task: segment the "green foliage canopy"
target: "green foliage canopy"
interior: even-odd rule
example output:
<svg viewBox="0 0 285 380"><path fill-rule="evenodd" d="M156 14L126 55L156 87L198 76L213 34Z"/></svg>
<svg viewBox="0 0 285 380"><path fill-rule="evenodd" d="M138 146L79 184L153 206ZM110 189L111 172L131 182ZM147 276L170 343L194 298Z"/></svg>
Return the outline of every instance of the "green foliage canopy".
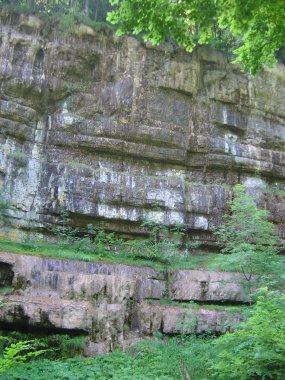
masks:
<svg viewBox="0 0 285 380"><path fill-rule="evenodd" d="M174 40L191 52L195 46L209 43L216 34L225 31L229 32L234 38L237 45L233 46L233 51L236 56L235 62L241 62L245 70L249 69L254 74L261 69L263 65L273 65L276 61L275 52L281 48L285 41L285 13L284 0L267 1L263 0L181 0L110 0L111 4L118 8L109 13L108 20L119 26L118 34L132 33L136 35L142 35L145 40L149 40L154 44L158 44L169 38Z"/></svg>

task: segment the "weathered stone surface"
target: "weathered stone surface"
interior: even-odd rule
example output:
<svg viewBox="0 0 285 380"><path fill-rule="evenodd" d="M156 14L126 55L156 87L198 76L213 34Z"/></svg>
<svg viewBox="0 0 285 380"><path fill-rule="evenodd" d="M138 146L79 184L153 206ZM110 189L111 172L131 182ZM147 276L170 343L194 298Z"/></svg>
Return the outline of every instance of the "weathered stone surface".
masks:
<svg viewBox="0 0 285 380"><path fill-rule="evenodd" d="M233 330L244 318L243 314L241 312L222 310L209 309L204 307L195 308L166 305L151 305L144 303L138 305L139 326L139 330L141 334L151 335L157 331L172 335L175 334L192 334L190 333L200 334L205 332L218 333L222 333Z"/></svg>
<svg viewBox="0 0 285 380"><path fill-rule="evenodd" d="M3 268L1 278L4 282L0 286L5 286L8 273L10 281L9 285L14 287L14 291L3 292L0 296L0 322L12 324L16 327L25 327L57 330L84 332L89 336L90 340L86 348L86 353L98 353L111 351L116 347L124 345L126 341L138 338L138 333L132 331L130 323L133 305L139 300L149 297L162 297L162 288L165 288L165 281L161 279L162 275L151 268L116 264L69 261L14 254L0 253L0 267Z"/></svg>
<svg viewBox="0 0 285 380"><path fill-rule="evenodd" d="M171 299L179 301L188 301L217 302L215 301L224 302L249 302L249 298L247 290L247 282L245 277L241 273L225 272L215 272L200 270L179 270L174 273L172 285L170 289L170 295Z"/></svg>
<svg viewBox="0 0 285 380"><path fill-rule="evenodd" d="M31 297L12 295L1 297L0 317L2 322L8 322L18 325L27 325L36 327L73 330L90 332L88 328L92 323L92 309L88 302L80 302L68 301L54 297L45 297L35 296Z"/></svg>
<svg viewBox="0 0 285 380"><path fill-rule="evenodd" d="M253 78L240 72L238 67L230 64L223 54L202 48L190 54L168 45L153 48L132 38L119 38L109 33L99 33L81 24L67 37L61 37L56 30L45 34L46 24L34 16L9 15L2 13L0 17L1 24L0 71L1 86L0 99L0 183L10 204L10 224L4 231L14 238L27 230L40 229L44 231L49 223L58 223L60 210L69 210L72 224L83 227L88 223L98 224L119 232L136 234L141 231L139 225L144 217L168 224L187 223L192 237L212 246L211 231L220 221L233 185L238 182L244 183L250 193L254 193L260 204L268 208L281 236L285 238L284 209L285 106L282 101L285 87L285 68L280 65Z"/></svg>
<svg viewBox="0 0 285 380"><path fill-rule="evenodd" d="M151 335L155 332L157 331L161 331L162 327L162 317L163 309L159 307L153 307L153 306L146 303L139 303L141 304L137 305L136 314L133 316L138 320L134 321L136 322L136 327L140 334L143 335Z"/></svg>
<svg viewBox="0 0 285 380"><path fill-rule="evenodd" d="M0 262L3 268L9 267L9 273L14 275L13 283L21 294L43 295L43 291L47 297L51 297L55 293L60 297L66 299L91 300L99 303L107 299L110 303L120 303L130 298L135 298L139 292L140 299L149 298L161 298L166 285L162 278L162 274L149 267L130 266L122 264L112 264L101 262L96 263L79 261L71 261L49 258L43 258L26 255L0 253ZM27 286L22 286L25 281Z"/></svg>
<svg viewBox="0 0 285 380"><path fill-rule="evenodd" d="M191 238L203 242L202 248L214 248L213 228L219 224L232 194L232 186L239 182L244 184L248 192L256 197L258 204L268 209L281 237L285 238L285 198L284 194L285 160L285 69L281 64L253 78L231 65L225 55L201 47L191 54L167 45L154 48L132 38L119 38L108 32L95 32L85 25L78 25L68 37L60 36L56 30L46 33L46 23L34 16L2 13L0 17L0 188L9 205L8 218L0 230L0 235L13 239L20 239L29 231L46 232L50 225L59 223L61 210L68 210L72 225L84 229L87 223L92 223L123 234L138 234L142 232L141 221L146 218L167 224L186 223ZM220 310L198 309L189 310L176 306L147 305L143 299L161 299L167 294L164 276L153 269L101 263L71 262L0 254L4 266L11 265L13 273L1 272L1 286L13 285L16 291L1 295L0 318L2 322L84 331L89 335L90 343L85 350L93 353L107 352L139 335L150 334L157 330L171 334L179 332L178 326L193 315L196 331L224 331L224 326L240 318ZM248 302L238 275L191 271L176 272L169 290L171 298L178 301L233 302Z"/></svg>
<svg viewBox="0 0 285 380"><path fill-rule="evenodd" d="M145 280L138 280L137 285L136 283L137 289L136 298L137 300L148 299L160 299L164 298L165 293L167 289L166 281L159 280L153 279L147 279Z"/></svg>
<svg viewBox="0 0 285 380"><path fill-rule="evenodd" d="M0 253L0 268L2 268L0 280L0 304L0 323L12 325L16 328L37 328L50 331L66 331L88 334L88 342L85 349L85 355L112 351L116 347L126 347L127 344L145 336L152 336L157 330L166 334L214 332L219 333L231 328L243 318L241 313L186 304L173 306L171 299L167 297L167 284L162 274L150 268L117 264L70 261L16 254ZM195 271L179 271L173 274L175 280L169 291L172 298L187 301L194 299L205 301L197 287L201 278L209 280L209 290L214 285L214 290L207 299L213 301L246 301L242 288L235 289L238 274L222 273ZM234 292L229 292L232 278ZM227 281L227 292L225 292L223 281ZM165 305L160 304L162 298Z"/></svg>

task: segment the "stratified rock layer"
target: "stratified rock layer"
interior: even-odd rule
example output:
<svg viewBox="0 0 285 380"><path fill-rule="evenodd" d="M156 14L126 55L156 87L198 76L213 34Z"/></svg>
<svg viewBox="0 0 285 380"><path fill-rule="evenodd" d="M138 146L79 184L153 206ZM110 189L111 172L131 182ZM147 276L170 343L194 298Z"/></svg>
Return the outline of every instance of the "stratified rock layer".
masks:
<svg viewBox="0 0 285 380"><path fill-rule="evenodd" d="M232 329L244 318L240 310L214 305L198 305L188 301L211 302L216 303L231 302L248 303L248 298L242 286L243 282L242 274L201 271L174 271L173 281L167 282L164 274L147 267L132 266L116 264L69 261L15 254L0 253L0 323L2 328L22 329L26 330L39 328L41 332L48 331L79 333L88 335L88 343L86 347L86 354L95 354L109 352L119 346L124 348L131 342L142 337L151 336L158 331L165 334L198 333L208 332L221 333ZM184 301L181 305L173 300ZM208 289L204 288L206 278Z"/></svg>
<svg viewBox="0 0 285 380"><path fill-rule="evenodd" d="M147 46L133 38L118 38L111 33L95 32L82 24L66 37L34 17L1 12L0 19L0 128L1 132L0 181L10 208L9 214L11 225L7 230L14 239L21 230L45 229L48 224L58 223L58 216L62 210L69 210L72 224L83 227L88 223L98 224L118 232L135 234L141 231L140 224L144 217L167 224L186 223L193 238L211 246L213 227L218 224L224 212L234 184L241 182L257 198L260 205L268 208L279 233L285 238L284 164L285 150L285 68L280 65L253 78L240 72L223 54L201 48L190 54L168 45L157 48Z"/></svg>

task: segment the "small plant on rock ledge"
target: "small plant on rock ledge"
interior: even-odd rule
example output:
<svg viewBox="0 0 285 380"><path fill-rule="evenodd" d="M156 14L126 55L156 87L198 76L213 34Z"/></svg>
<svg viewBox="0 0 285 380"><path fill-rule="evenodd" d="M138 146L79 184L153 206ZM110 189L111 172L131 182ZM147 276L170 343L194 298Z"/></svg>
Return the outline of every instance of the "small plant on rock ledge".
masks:
<svg viewBox="0 0 285 380"><path fill-rule="evenodd" d="M91 224L87 224L85 228L85 232L82 232L79 228L70 226L70 217L69 212L63 209L60 213L59 225L54 227L50 228L51 232L60 239L59 244L61 246L64 248L68 248L71 246L74 251L80 253L96 254L100 256L103 256L113 251L116 251L116 247L122 244L122 241L120 239L116 238L114 233L105 231L102 227L98 227Z"/></svg>
<svg viewBox="0 0 285 380"><path fill-rule="evenodd" d="M6 214L9 207L9 205L8 203L4 198L1 192L0 193L0 226L2 221L3 222L6 219L7 215L8 214Z"/></svg>
<svg viewBox="0 0 285 380"><path fill-rule="evenodd" d="M141 226L146 228L149 234L148 238L144 239L128 240L125 244L129 253L134 257L149 259L155 261L161 262L167 266L171 264L173 260L177 260L183 256L180 248L181 242L186 230L186 225L178 225L170 226L155 222L151 220L144 220Z"/></svg>

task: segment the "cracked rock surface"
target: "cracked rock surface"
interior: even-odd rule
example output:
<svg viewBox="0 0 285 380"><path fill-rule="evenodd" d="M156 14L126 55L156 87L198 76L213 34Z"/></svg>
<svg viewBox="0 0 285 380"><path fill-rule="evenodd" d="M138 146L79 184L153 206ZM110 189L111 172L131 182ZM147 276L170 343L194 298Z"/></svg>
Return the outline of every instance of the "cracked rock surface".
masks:
<svg viewBox="0 0 285 380"><path fill-rule="evenodd" d="M166 282L164 274L147 267L132 266L117 264L70 261L7 253L0 253L0 291L0 321L2 326L13 326L13 328L36 329L43 331L57 331L86 334L89 338L85 353L93 354L112 351L116 347L123 347L137 339L150 336L159 331L166 334L193 333L201 333L205 332L220 333L233 329L235 325L243 319L242 311L237 309L228 309L214 304L226 302L236 304L249 303L242 286L243 280L242 275L237 273L197 271L175 271L171 283ZM205 300L212 305L193 304L193 300L205 304ZM208 291L203 286L206 277L208 282ZM182 305L173 301L183 301Z"/></svg>
<svg viewBox="0 0 285 380"><path fill-rule="evenodd" d="M100 224L108 229L129 234L139 234L141 220L148 218L166 224L187 223L193 238L211 246L213 239L211 231L220 221L231 193L232 186L238 182L244 183L249 193L254 195L261 206L268 209L280 235L285 238L284 218L285 212L284 188L285 128L285 67L278 64L272 71L266 70L255 77L244 74L221 53L201 48L189 54L170 45L153 48L133 38L118 38L110 32L95 32L88 27L79 26L66 37L36 17L2 12L0 16L0 182L10 206L10 227L5 230L13 238L22 236L26 230L44 229L49 224L56 224L61 209L69 211L73 225L84 226L88 223Z"/></svg>

